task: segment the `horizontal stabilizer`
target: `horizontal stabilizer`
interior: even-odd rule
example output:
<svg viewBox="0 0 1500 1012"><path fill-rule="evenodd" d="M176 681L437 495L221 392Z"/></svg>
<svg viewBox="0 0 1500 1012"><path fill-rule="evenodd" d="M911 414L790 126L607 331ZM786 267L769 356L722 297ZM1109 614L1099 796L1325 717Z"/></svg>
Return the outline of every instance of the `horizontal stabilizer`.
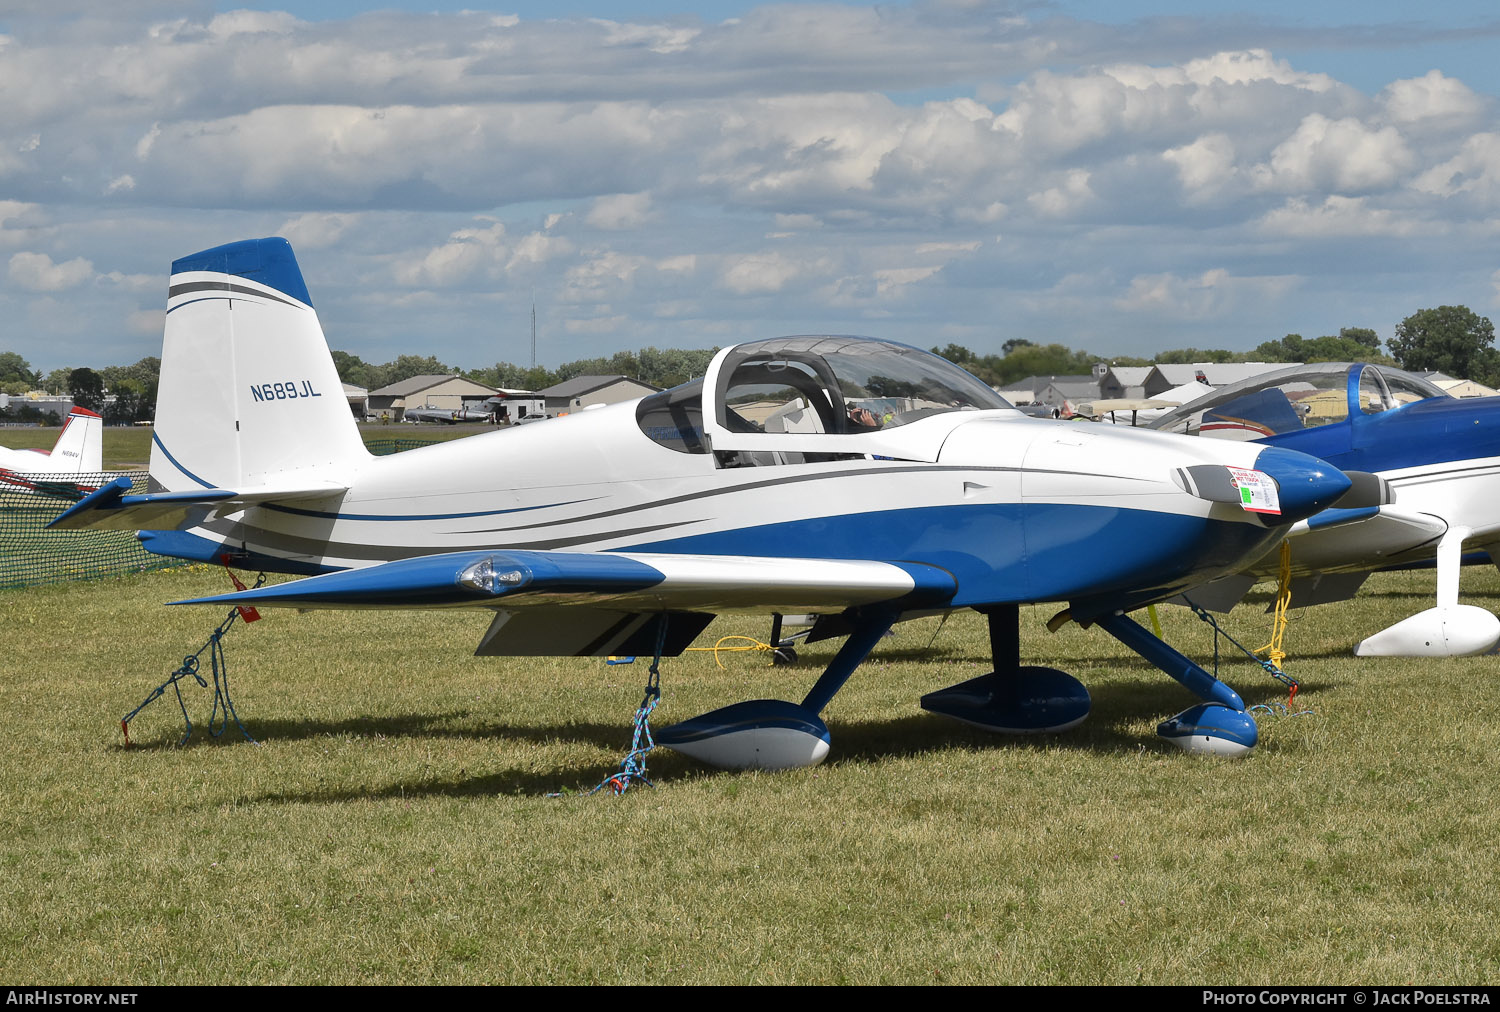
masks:
<svg viewBox="0 0 1500 1012"><path fill-rule="evenodd" d="M937 606L952 598L958 585L948 571L920 564L838 560L618 553L581 553L487 550L426 556L322 575L263 588L175 603L221 603L294 606L299 608L464 607L608 606L622 612L667 610L722 611L813 611L892 601L915 608Z"/></svg>
<svg viewBox="0 0 1500 1012"><path fill-rule="evenodd" d="M348 490L344 485L302 482L295 486L261 486L240 491L216 488L177 492L163 492L131 495L131 479L120 477L105 485L78 502L46 526L52 529L67 530L173 530L191 523L201 523L215 516L235 513L266 502L288 502L337 496Z"/></svg>

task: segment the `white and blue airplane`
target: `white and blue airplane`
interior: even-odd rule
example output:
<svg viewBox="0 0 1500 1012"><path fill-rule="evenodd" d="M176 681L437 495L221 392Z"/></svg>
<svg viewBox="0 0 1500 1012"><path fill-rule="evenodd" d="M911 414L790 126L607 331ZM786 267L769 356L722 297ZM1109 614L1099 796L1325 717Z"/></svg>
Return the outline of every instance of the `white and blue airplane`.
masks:
<svg viewBox="0 0 1500 1012"><path fill-rule="evenodd" d="M1358 509L1333 509L1290 528L1291 608L1351 599L1373 570L1435 563L1438 585L1435 605L1362 639L1353 649L1357 656L1461 656L1487 653L1500 644L1500 618L1482 607L1458 604L1461 564L1500 558L1500 397L1455 399L1430 382L1401 370L1364 363L1322 363L1288 367L1228 385L1171 411L1151 423L1151 428L1231 440L1249 440L1308 453L1384 485ZM1189 595L1196 604L1225 611L1258 581L1278 576L1277 552Z"/></svg>
<svg viewBox="0 0 1500 1012"><path fill-rule="evenodd" d="M80 490L93 491L96 486L91 484L81 486L74 482L63 480L71 476L99 474L103 470L102 455L103 419L96 412L75 406L70 412L51 451L28 449L14 449L0 446L0 483L30 490L54 491L60 486L67 492L73 494Z"/></svg>
<svg viewBox="0 0 1500 1012"><path fill-rule="evenodd" d="M1031 733L1072 728L1090 712L1088 690L1064 672L1019 663L1019 605L1063 601L1072 620L1102 626L1204 700L1163 724L1160 732L1186 749L1238 755L1255 745L1257 729L1238 693L1131 620L1127 613L1233 571L1278 543L1291 525L1345 498L1352 479L1317 458L1287 449L1027 418L966 371L919 349L867 338L799 335L724 348L701 379L634 401L383 457L369 455L343 401L334 365L298 265L285 239L261 239L224 245L175 261L170 281L149 493L113 483L71 508L54 527L133 529L151 552L305 575L305 579L190 602L330 608L482 608L494 614L478 655L678 655L720 612L841 613L849 637L802 701L747 700L658 731L656 741L718 766L775 768L814 764L828 754L830 735L819 714L889 627L908 613L970 607L989 616L994 672L922 697L924 707L994 730Z"/></svg>

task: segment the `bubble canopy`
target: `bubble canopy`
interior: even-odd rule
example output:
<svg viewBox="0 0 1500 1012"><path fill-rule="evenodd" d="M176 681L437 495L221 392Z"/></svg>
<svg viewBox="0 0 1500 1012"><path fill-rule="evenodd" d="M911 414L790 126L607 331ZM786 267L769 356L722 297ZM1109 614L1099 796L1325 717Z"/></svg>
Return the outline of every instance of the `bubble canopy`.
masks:
<svg viewBox="0 0 1500 1012"><path fill-rule="evenodd" d="M1238 439L1254 439L1338 423L1353 414L1374 414L1392 410L1420 400L1449 397L1445 391L1425 379L1396 368L1371 364L1330 362L1291 366L1228 384L1168 412L1149 424L1152 429Z"/></svg>
<svg viewBox="0 0 1500 1012"><path fill-rule="evenodd" d="M855 441L947 413L1008 409L1012 406L977 378L934 354L894 342L851 336L792 336L747 343L720 351L703 379L645 398L636 413L643 430L656 441L684 452L705 452L704 433L715 448L767 449L812 440L826 450L872 449Z"/></svg>

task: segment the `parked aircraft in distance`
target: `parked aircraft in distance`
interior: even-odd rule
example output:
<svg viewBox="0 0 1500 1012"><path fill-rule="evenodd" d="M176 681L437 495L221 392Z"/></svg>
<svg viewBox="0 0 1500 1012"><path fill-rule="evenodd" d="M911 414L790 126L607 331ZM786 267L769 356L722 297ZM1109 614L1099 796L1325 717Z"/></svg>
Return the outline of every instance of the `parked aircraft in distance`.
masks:
<svg viewBox="0 0 1500 1012"><path fill-rule="evenodd" d="M1243 567L1278 544L1289 528L1346 496L1352 479L1323 461L1293 450L1027 418L964 370L919 349L868 338L817 335L755 341L721 350L700 379L636 400L381 457L368 454L343 401L329 350L293 253L284 239L261 239L225 245L175 261L170 280L151 475L159 491L137 496L114 484L73 507L54 527L136 529L151 552L311 576L304 579L195 601L324 608L481 608L494 614L479 655L678 655L721 612L842 612L849 637L802 701L747 700L657 731L656 741L716 765L773 768L818 763L831 742L820 713L889 627L908 611L970 607L988 616L994 671L922 697L924 707L991 729L1023 733L1064 730L1086 718L1089 692L1070 674L1019 663L1019 607L1026 602L1064 602L1072 620L1101 626L1203 699L1160 729L1185 749L1237 754L1253 746L1258 731L1238 693L1135 623L1127 613ZM253 387L279 381L284 398L254 399Z"/></svg>
<svg viewBox="0 0 1500 1012"><path fill-rule="evenodd" d="M0 446L0 484L29 489L51 490L62 476L83 474L96 475L103 471L102 456L103 421L100 415L87 409L74 407L70 412L51 451L28 449L12 449ZM62 482L69 491L94 491L95 483L84 486L71 482Z"/></svg>
<svg viewBox="0 0 1500 1012"><path fill-rule="evenodd" d="M485 422L491 420L492 414L488 411L471 408L447 409L427 406L404 409L403 421L454 424L462 422Z"/></svg>
<svg viewBox="0 0 1500 1012"><path fill-rule="evenodd" d="M1328 511L1292 527L1291 608L1350 599L1373 570L1436 559L1438 573L1437 604L1362 640L1355 648L1356 655L1449 656L1486 653L1500 643L1500 619L1484 608L1458 604L1459 574L1465 551L1500 553L1500 398L1454 398L1427 381L1396 369L1364 363L1326 363L1291 367L1225 386L1156 420L1152 428L1270 445L1313 454L1339 467L1374 474L1388 487L1384 504ZM1258 580L1274 576L1279 564L1274 553L1192 596L1200 604L1226 609Z"/></svg>

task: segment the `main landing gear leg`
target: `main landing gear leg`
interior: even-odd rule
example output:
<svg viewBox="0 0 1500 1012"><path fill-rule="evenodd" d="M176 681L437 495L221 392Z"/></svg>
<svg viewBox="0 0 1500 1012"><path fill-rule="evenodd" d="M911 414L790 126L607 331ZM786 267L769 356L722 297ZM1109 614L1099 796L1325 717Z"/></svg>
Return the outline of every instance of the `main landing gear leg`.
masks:
<svg viewBox="0 0 1500 1012"><path fill-rule="evenodd" d="M749 700L706 713L656 732L655 741L706 763L723 768L781 769L817 765L827 756L832 738L819 714L899 616L899 612L869 607L854 616L854 630L800 705L784 700Z"/></svg>
<svg viewBox="0 0 1500 1012"><path fill-rule="evenodd" d="M1124 614L1119 613L1099 617L1095 622L1124 644L1158 667L1204 701L1158 725L1158 734L1187 751L1215 755L1238 756L1247 753L1258 741L1258 728L1239 695L1234 690Z"/></svg>
<svg viewBox="0 0 1500 1012"><path fill-rule="evenodd" d="M1004 604L981 609L988 619L993 667L992 672L922 696L921 707L991 731L1015 734L1033 734L1065 731L1079 725L1090 713L1091 701L1086 688L1073 676L1052 668L1020 665L1019 604Z"/></svg>
<svg viewBox="0 0 1500 1012"><path fill-rule="evenodd" d="M1361 641L1354 649L1355 656L1396 656L1419 657L1468 656L1489 653L1500 640L1500 619L1485 609L1475 606L1458 604L1459 581L1464 540L1472 534L1471 528L1450 527L1439 542L1436 555L1437 577L1436 606L1409 617Z"/></svg>

